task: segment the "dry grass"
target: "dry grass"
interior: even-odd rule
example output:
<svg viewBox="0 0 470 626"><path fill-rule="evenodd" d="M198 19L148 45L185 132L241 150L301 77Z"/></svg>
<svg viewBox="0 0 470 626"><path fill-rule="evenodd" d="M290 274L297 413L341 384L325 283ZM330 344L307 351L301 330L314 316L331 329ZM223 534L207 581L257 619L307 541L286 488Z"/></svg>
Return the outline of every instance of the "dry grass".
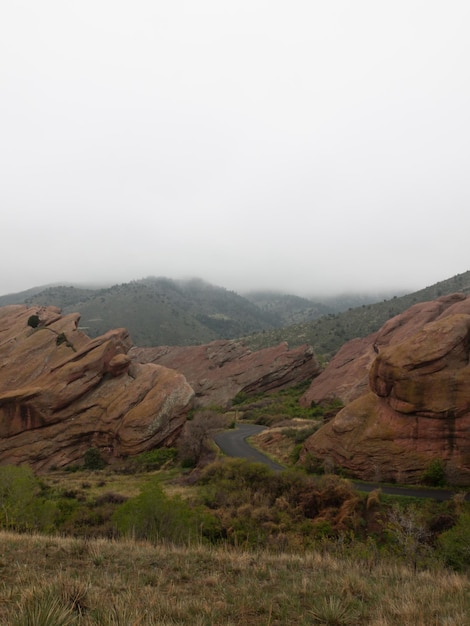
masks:
<svg viewBox="0 0 470 626"><path fill-rule="evenodd" d="M44 482L53 488L74 491L81 493L88 498L94 498L107 492L115 492L127 497L132 497L138 495L142 486L143 480L147 478L150 474L131 473L127 474L116 472L111 469L107 469L99 471L87 470L82 470L75 472L68 472L63 470L51 471L45 474L41 477Z"/></svg>
<svg viewBox="0 0 470 626"><path fill-rule="evenodd" d="M106 468L102 470L80 470L76 472L70 472L63 470L50 471L41 475L41 479L49 486L60 491L74 491L85 499L92 500L107 493L117 493L127 498L137 496L151 477L158 476L165 488L165 492L171 495L184 494L185 490L179 484L175 484L173 479L177 474L177 470L160 470L140 472L126 472L117 466Z"/></svg>
<svg viewBox="0 0 470 626"><path fill-rule="evenodd" d="M414 573L410 568L379 561L374 565L334 558L330 555L313 552L301 555L256 553L224 548L157 546L129 541L85 540L0 533L0 624L5 626L70 624L114 626L135 626L204 625L223 626L336 624L387 626L462 626L470 624L470 589L468 577L442 571ZM42 610L66 611L65 617L38 622L28 618L38 607Z"/></svg>
<svg viewBox="0 0 470 626"><path fill-rule="evenodd" d="M255 435L250 438L250 443L256 448L277 462L288 467L292 465L292 454L296 444L293 438L286 435L284 431L288 430L301 432L312 427L312 420L307 420L293 419L288 422Z"/></svg>

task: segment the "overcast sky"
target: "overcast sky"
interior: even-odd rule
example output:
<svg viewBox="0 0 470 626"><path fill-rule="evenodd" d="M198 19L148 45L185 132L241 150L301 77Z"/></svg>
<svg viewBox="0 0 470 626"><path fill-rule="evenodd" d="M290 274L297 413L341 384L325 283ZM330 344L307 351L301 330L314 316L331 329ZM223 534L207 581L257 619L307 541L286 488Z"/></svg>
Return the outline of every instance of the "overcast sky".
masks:
<svg viewBox="0 0 470 626"><path fill-rule="evenodd" d="M0 203L1 207L0 294L53 282L126 281L152 275L176 278L197 276L230 289L275 288L304 294L418 289L469 270L470 209L470 1L435 0L232 0L15 0L3 3L0 13Z"/></svg>

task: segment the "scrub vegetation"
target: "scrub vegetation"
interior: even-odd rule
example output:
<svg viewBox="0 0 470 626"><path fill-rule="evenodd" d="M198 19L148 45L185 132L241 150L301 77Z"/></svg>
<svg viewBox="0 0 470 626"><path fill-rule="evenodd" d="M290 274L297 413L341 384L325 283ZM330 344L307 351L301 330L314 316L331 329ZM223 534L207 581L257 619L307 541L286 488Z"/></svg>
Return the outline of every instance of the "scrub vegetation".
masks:
<svg viewBox="0 0 470 626"><path fill-rule="evenodd" d="M336 399L322 405L306 407L300 405L299 400L309 387L312 381L308 380L290 388L266 394L250 395L240 393L232 400L232 408L237 411L238 418L244 420L268 426L275 426L293 420L292 425L297 420L310 420L322 422L334 416L342 406L341 402Z"/></svg>
<svg viewBox="0 0 470 626"><path fill-rule="evenodd" d="M314 320L300 322L296 324L253 334L244 339L253 350L286 341L292 347L307 343L313 346L316 356L322 360L327 360L333 356L343 344L356 337L364 337L380 329L387 320L403 312L415 304L422 302L434 300L442 296L457 292L470 293L470 271L463 273L410 294L394 297L380 302L363 304L337 312L326 313Z"/></svg>
<svg viewBox="0 0 470 626"><path fill-rule="evenodd" d="M336 555L325 549L298 553L251 551L223 546L157 544L128 538L117 541L102 539L91 540L41 535L22 535L0 531L1 550L0 623L9 626L73 625L92 626L164 626L177 625L200 626L246 626L369 625L379 626L430 625L465 626L470 613L469 582L466 575L440 569L415 571L405 564L383 559L372 560L349 553L339 545Z"/></svg>
<svg viewBox="0 0 470 626"><path fill-rule="evenodd" d="M166 626L172 624L232 626L332 624L337 625L462 625L470 623L470 505L463 492L444 502L387 496L377 490L368 494L358 493L338 468L323 463L320 476L297 465L299 445L340 408L337 404L302 409L297 402L306 387L302 386L254 398L238 395L228 412L214 406L193 412L176 447L153 450L108 466L94 447L86 452L82 463L66 471L52 470L38 477L28 467L0 466L0 625ZM222 457L211 442L214 430L229 427L235 419L255 421L271 426L253 441L287 467L283 472L271 472L266 466ZM442 468L435 462L423 476L424 483L442 484Z"/></svg>
<svg viewBox="0 0 470 626"><path fill-rule="evenodd" d="M470 545L470 506L461 494L444 503L387 497L377 491L367 495L357 493L349 481L334 475L313 476L294 469L276 473L259 464L221 458L190 471L181 468L176 451L154 454L145 453L140 464L134 461L99 470L79 469L73 472L52 471L39 478L25 467L0 467L0 573L0 624L166 625L171 624L263 625L286 624L398 624L466 624L470 610ZM145 470L148 462L160 464L159 470Z"/></svg>

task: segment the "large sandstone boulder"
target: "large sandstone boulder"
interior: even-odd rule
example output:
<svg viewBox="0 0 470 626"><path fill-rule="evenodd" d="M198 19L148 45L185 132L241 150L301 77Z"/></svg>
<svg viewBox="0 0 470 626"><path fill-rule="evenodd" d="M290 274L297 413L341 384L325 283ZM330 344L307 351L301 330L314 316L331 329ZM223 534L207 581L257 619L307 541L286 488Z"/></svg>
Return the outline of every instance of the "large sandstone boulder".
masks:
<svg viewBox="0 0 470 626"><path fill-rule="evenodd" d="M285 342L273 347L252 352L243 344L234 340L218 340L202 346L178 347L133 348L130 354L142 363L153 363L176 369L184 375L196 393L195 403L199 406L217 405L226 407L234 396L240 392L251 394L285 388L310 379L318 374L321 370L311 348L306 345L290 350Z"/></svg>
<svg viewBox="0 0 470 626"><path fill-rule="evenodd" d="M364 338L354 339L348 342L340 349L320 375L313 380L311 385L300 401L303 406L309 406L336 398L346 404L359 397L368 391L369 379L369 370L378 353L387 347L407 339L423 328L426 323L459 313L465 313L470 314L470 299L461 293L457 293L442 297L434 301L419 303L387 321L380 330Z"/></svg>
<svg viewBox="0 0 470 626"><path fill-rule="evenodd" d="M78 328L79 314L62 316L56 307L30 308L19 304L0 308L0 463L27 463L39 470L53 466L59 467L80 461L89 447L97 447L109 460L124 455L133 455L172 440L182 427L195 394L182 374L161 366L137 363L128 354L132 344L126 329L113 330L98 338L90 339Z"/></svg>
<svg viewBox="0 0 470 626"><path fill-rule="evenodd" d="M355 369L351 363L348 373L349 396L359 395L346 405L331 422L325 425L306 442L302 456L309 454L322 459L330 459L362 479L379 480L419 481L431 461L439 458L446 468L449 480L457 484L470 484L470 299L459 295L414 307L386 324L373 338L375 347L368 374L368 388L364 389L364 367L370 356L370 346L364 345L364 353L356 356L362 366L357 368L358 377L356 388L351 373Z"/></svg>

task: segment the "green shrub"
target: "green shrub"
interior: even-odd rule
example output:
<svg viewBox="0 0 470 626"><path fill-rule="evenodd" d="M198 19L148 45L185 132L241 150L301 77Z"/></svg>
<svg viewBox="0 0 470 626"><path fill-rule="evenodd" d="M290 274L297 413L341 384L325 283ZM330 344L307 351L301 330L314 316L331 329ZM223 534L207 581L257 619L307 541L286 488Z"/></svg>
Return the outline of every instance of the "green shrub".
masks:
<svg viewBox="0 0 470 626"><path fill-rule="evenodd" d="M202 502L219 516L229 542L248 547L273 547L290 541L293 545L310 545L327 534L335 535L346 528L354 528L362 510L361 502L350 483L334 476L322 477L312 477L296 470L273 472L263 465L239 460L225 460L206 467L199 480ZM324 521L317 527L310 520L320 520L323 512Z"/></svg>
<svg viewBox="0 0 470 626"><path fill-rule="evenodd" d="M136 462L143 471L148 471L157 470L167 463L175 460L178 453L177 448L157 448L159 449L150 450L139 454L136 458Z"/></svg>
<svg viewBox="0 0 470 626"><path fill-rule="evenodd" d="M177 544L187 544L207 538L213 539L219 535L219 525L217 520L210 514L193 507L178 497L168 497L163 491L159 482L154 479L143 488L140 494L118 507L113 516L115 525L120 534L154 542L167 541Z"/></svg>
<svg viewBox="0 0 470 626"><path fill-rule="evenodd" d="M95 470L101 470L107 465L106 461L102 457L100 451L96 448L90 448L85 452L83 465L84 469Z"/></svg>
<svg viewBox="0 0 470 626"><path fill-rule="evenodd" d="M241 390L232 400L232 405L235 406L245 403L249 398L248 394L242 391Z"/></svg>
<svg viewBox="0 0 470 626"><path fill-rule="evenodd" d="M239 408L243 411L243 419L247 420L260 424L270 426L289 420L297 418L303 419L316 420L324 417L325 410L329 410L329 406L325 408L321 406L307 407L301 406L299 401L311 382L305 381L304 383L285 389L278 391L249 396L246 392L241 392L234 397L232 401L232 406Z"/></svg>
<svg viewBox="0 0 470 626"><path fill-rule="evenodd" d="M311 526L313 532L316 538L320 538L320 539L334 536L333 529L330 522L324 519L322 519L313 522Z"/></svg>
<svg viewBox="0 0 470 626"><path fill-rule="evenodd" d="M422 476L422 483L433 486L444 486L446 483L446 473L445 468L443 462L439 459L433 459L429 464Z"/></svg>
<svg viewBox="0 0 470 626"><path fill-rule="evenodd" d="M441 534L438 539L438 551L447 566L460 571L470 569L470 513L463 513L459 518L455 526Z"/></svg>
<svg viewBox="0 0 470 626"><path fill-rule="evenodd" d="M40 320L39 316L37 314L33 314L28 318L27 325L31 327L32 328L36 328L39 326Z"/></svg>
<svg viewBox="0 0 470 626"><path fill-rule="evenodd" d="M320 422L314 422L311 426L307 427L299 428L284 428L281 432L282 435L287 437L293 440L295 444L301 444L313 434L320 428L321 424Z"/></svg>
<svg viewBox="0 0 470 626"><path fill-rule="evenodd" d="M56 340L56 345L59 346L64 343L67 343L68 341L66 336L65 333L61 332L63 333L58 334Z"/></svg>
<svg viewBox="0 0 470 626"><path fill-rule="evenodd" d="M289 457L290 462L295 465L299 461L300 457L300 454L303 447L301 443L295 445L290 454Z"/></svg>
<svg viewBox="0 0 470 626"><path fill-rule="evenodd" d="M57 510L55 503L46 499L44 494L42 485L29 467L21 466L0 466L0 527L19 531L34 530L48 531L54 526Z"/></svg>
<svg viewBox="0 0 470 626"><path fill-rule="evenodd" d="M304 455L302 460L299 465L307 472L313 474L325 474L325 469L324 460L315 456L309 452Z"/></svg>

